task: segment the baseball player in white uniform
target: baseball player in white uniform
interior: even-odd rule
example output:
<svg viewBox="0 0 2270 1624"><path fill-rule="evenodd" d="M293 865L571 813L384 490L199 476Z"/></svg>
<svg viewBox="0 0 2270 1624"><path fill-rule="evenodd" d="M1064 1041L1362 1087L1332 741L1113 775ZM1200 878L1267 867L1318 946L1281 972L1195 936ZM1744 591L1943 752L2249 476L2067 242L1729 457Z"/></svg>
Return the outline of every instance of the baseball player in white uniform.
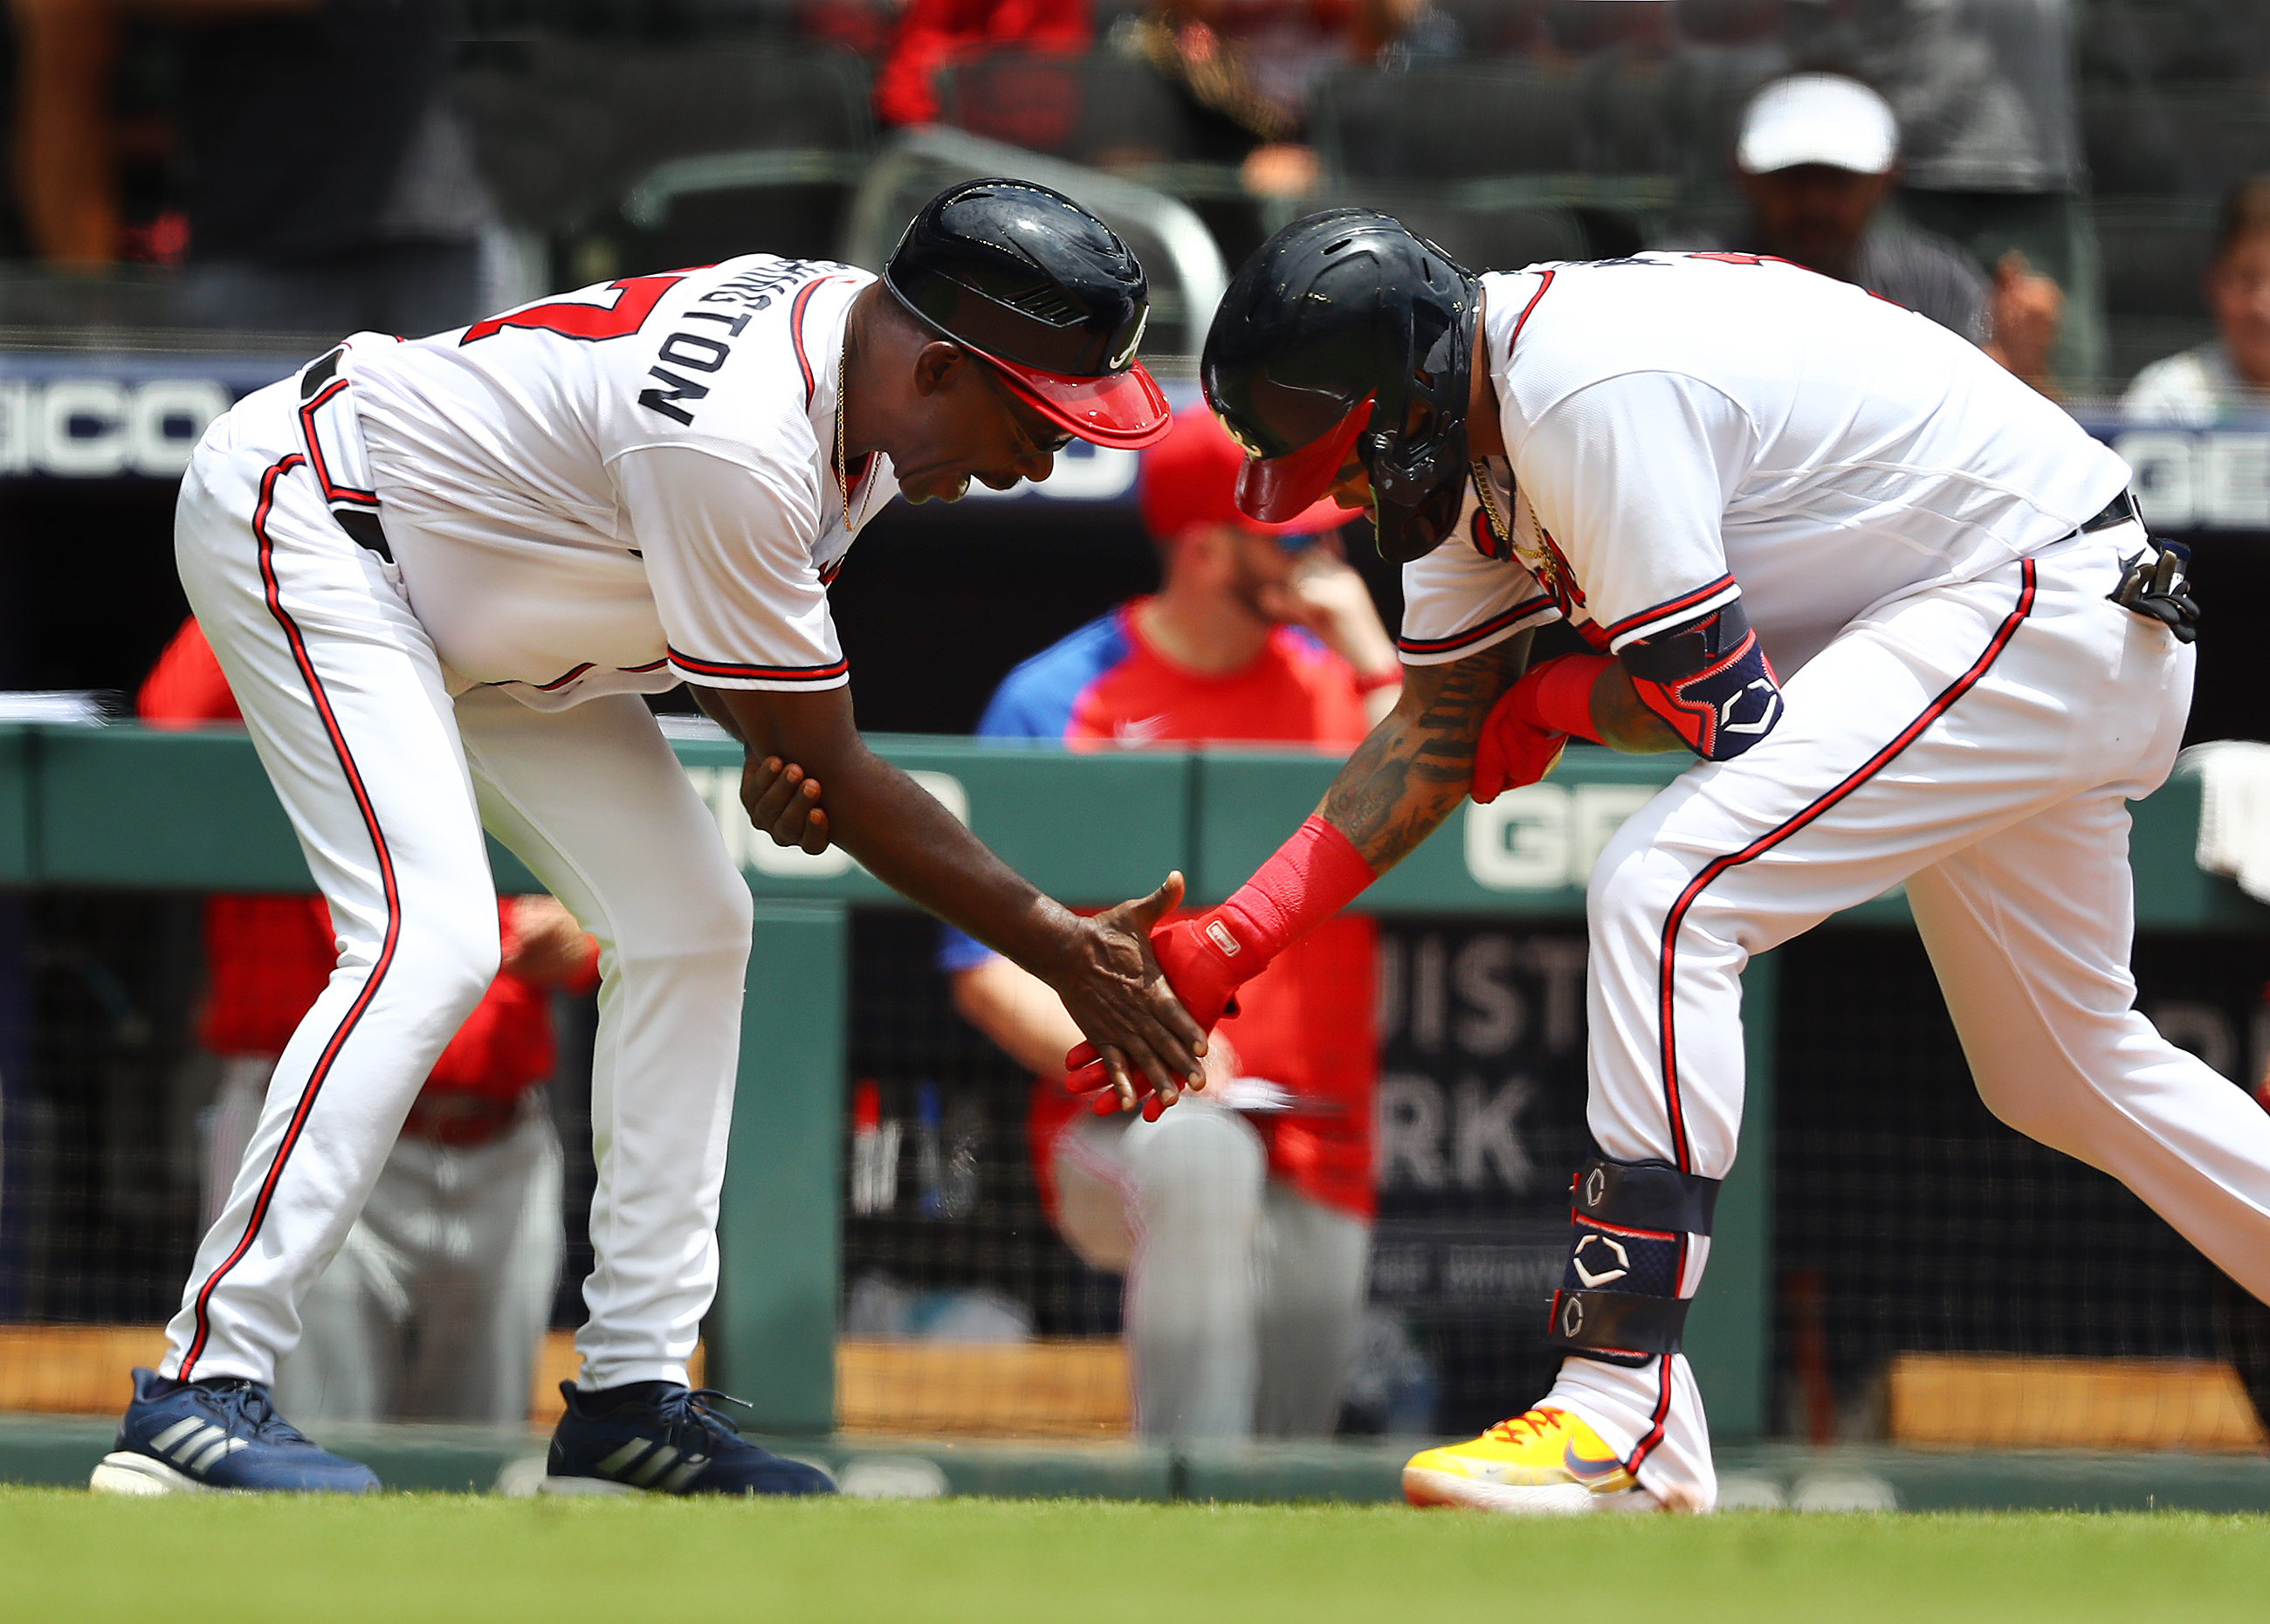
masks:
<svg viewBox="0 0 2270 1624"><path fill-rule="evenodd" d="M1180 886L1089 921L1058 907L1000 864L933 799L860 744L826 590L857 532L897 492L920 501L1045 476L1070 437L1139 446L1166 432L1165 400L1133 359L1147 309L1142 268L1106 226L1056 192L1000 180L958 186L924 207L879 278L846 266L752 256L704 269L622 278L415 342L359 334L297 376L253 394L209 430L184 480L176 530L181 575L339 931L339 968L284 1052L225 1211L201 1243L160 1370L137 1372L135 1397L93 1485L115 1491L374 1488L369 1470L316 1448L274 1413L268 1383L300 1331L299 1302L346 1235L434 1060L497 970L500 933L481 829L492 829L600 941L602 981L591 1098L597 1175L580 1372L551 1449L553 1492L814 1493L826 1477L747 1444L685 1373L716 1277L715 1221L732 1097L751 911L747 888L640 696L687 682L760 762L773 750L827 778L825 815L789 773L746 795L753 819L783 842L840 842L880 878L1049 981L1087 1034L1110 1048L1126 1094L1198 1075L1204 1038L1159 983L1144 937Z"/></svg>
<svg viewBox="0 0 2270 1624"><path fill-rule="evenodd" d="M1903 881L1984 1101L2007 1123L2119 1177L2253 1294L2270 1296L2270 1117L2133 1011L2126 801L2152 792L2170 771L2190 700L2195 616L2177 553L2147 539L2127 494L2128 469L2051 404L1923 316L1796 266L1741 255L1655 255L1474 278L1385 216L1341 210L1287 226L1238 274L1213 326L1202 368L1209 399L1248 450L1240 505L1265 520L1332 492L1372 508L1384 553L1406 560L1405 692L1299 833L1223 906L1154 939L1165 972L1202 1025L1283 945L1342 907L1458 807L1543 775L1571 733L1633 752L1686 748L1700 759L1620 829L1590 881L1590 1126L1598 1152L1573 1180L1572 1248L1548 1333L1566 1360L1539 1405L1472 1442L1415 1457L1403 1479L1413 1502L1517 1510L1586 1510L1613 1498L1698 1511L1715 1503L1707 1426L1679 1336L1708 1257L1715 1192L1734 1160L1743 1090L1740 973L1748 959ZM1527 666L1530 627L1568 619L1596 650Z"/></svg>

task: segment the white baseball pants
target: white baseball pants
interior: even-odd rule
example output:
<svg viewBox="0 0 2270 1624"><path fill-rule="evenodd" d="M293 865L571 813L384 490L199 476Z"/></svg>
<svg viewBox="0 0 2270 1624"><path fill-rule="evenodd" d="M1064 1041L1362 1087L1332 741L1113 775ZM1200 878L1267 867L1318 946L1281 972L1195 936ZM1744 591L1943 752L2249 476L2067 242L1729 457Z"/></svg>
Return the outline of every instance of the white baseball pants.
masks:
<svg viewBox="0 0 2270 1624"><path fill-rule="evenodd" d="M1180 1441L1325 1436L1332 1431L1364 1305L1370 1227L1269 1176L1260 1135L1237 1113L1191 1095L1155 1122L1081 1116L1058 1135L1054 1157L1063 1234L1087 1263L1126 1276L1124 1315L1139 1431L1146 1437Z"/></svg>
<svg viewBox="0 0 2270 1624"><path fill-rule="evenodd" d="M338 969L286 1047L224 1211L201 1243L161 1371L185 1378L235 1376L266 1382L300 1334L300 1304L362 1209L424 1077L497 970L500 947L483 820L600 941L602 975L591 1102L598 1180L590 1227L597 1260L586 1285L580 1383L593 1389L649 1378L680 1382L716 1282L715 1223L733 1089L752 905L712 821L639 699L617 695L542 716L480 688L452 700L435 649L406 599L398 569L348 538L318 492L298 419L295 380L251 395L209 430L185 477L175 525L181 576L341 935Z"/></svg>
<svg viewBox="0 0 2270 1624"><path fill-rule="evenodd" d="M1903 881L1984 1101L2006 1123L2119 1178L2251 1292L2270 1299L2270 1115L2137 1014L2129 962L2133 911L2125 802L2156 790L2170 770L2190 703L2193 654L2162 627L2106 601L2143 531L2133 525L2069 539L1974 582L1920 592L1873 609L1787 681L1784 717L1743 756L1689 769L1623 826L1601 855L1590 882L1590 1130L1606 1156L1660 1160L1707 1178L1723 1178L1734 1161L1744 1084L1739 975L1748 959ZM1668 1506L1707 1510L1717 1496L1705 1417L1681 1355L1632 1369L1572 1356L1545 1402L1577 1413L1636 1466L1640 1484ZM1708 1244L1695 1247L1681 1290L1693 1293Z"/></svg>
<svg viewBox="0 0 2270 1624"><path fill-rule="evenodd" d="M414 1421L525 1425L536 1361L549 1320L562 1253L560 1147L541 1092L524 1099L519 1120L494 1140L459 1148L408 1137L398 1138L344 1245L300 1302L301 1339L277 1365L273 1392L278 1406L296 1421ZM227 1199L273 1072L273 1059L243 1056L225 1063L210 1145L208 1211L217 1220Z"/></svg>

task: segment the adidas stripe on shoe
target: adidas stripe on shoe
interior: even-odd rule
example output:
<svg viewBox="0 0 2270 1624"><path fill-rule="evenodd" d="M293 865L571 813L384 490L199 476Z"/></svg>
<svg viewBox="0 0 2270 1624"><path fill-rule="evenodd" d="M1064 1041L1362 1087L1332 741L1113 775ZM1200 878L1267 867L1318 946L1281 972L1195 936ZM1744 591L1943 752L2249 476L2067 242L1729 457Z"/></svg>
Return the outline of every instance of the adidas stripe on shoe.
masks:
<svg viewBox="0 0 2270 1624"><path fill-rule="evenodd" d="M569 1383L560 1384L567 1406L554 1434L540 1492L552 1494L823 1494L835 1493L833 1481L819 1468L774 1455L740 1438L737 1427L714 1407L719 1402L739 1403L721 1393L657 1382L635 1383L586 1393Z"/></svg>
<svg viewBox="0 0 2270 1624"><path fill-rule="evenodd" d="M368 1493L381 1487L368 1466L324 1451L276 1413L265 1385L232 1377L182 1384L139 1368L133 1372L134 1396L120 1424L113 1449L92 1472L89 1487L97 1492L143 1496L205 1492Z"/></svg>

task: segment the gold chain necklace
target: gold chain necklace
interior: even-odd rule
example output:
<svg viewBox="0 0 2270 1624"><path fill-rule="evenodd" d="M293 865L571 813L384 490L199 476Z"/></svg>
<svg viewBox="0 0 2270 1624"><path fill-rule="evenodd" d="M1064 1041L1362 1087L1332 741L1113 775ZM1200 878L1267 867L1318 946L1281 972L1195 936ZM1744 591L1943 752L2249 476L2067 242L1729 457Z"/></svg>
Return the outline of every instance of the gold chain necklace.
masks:
<svg viewBox="0 0 2270 1624"><path fill-rule="evenodd" d="M848 315L839 360L838 394L835 414L835 471L842 508L843 527L847 534L851 533L853 518L849 493L852 481L846 455L846 398L848 392L848 367L850 324ZM865 494L863 491L861 508L864 513Z"/></svg>
<svg viewBox="0 0 2270 1624"><path fill-rule="evenodd" d="M1493 532L1494 539L1510 548L1514 540L1512 527L1500 510L1495 501L1492 482L1482 459L1472 459L1469 464L1478 497Z"/></svg>

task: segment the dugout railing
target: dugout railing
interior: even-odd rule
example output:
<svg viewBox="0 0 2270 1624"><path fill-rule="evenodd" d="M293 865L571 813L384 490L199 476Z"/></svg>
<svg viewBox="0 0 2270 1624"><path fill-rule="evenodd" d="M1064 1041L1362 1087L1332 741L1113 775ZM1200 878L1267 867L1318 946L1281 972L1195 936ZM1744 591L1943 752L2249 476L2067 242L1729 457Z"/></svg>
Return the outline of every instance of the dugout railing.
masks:
<svg viewBox="0 0 2270 1624"><path fill-rule="evenodd" d="M748 829L737 803L738 747L720 740L679 739L674 746L744 870L757 901L738 1096L720 1226L724 1266L719 1301L706 1329L707 1379L752 1401L755 1425L772 1433L822 1434L835 1426L852 910L906 906L843 855L782 852ZM1146 892L1177 867L1200 903L1224 897L1314 805L1335 764L1313 753L1213 750L1077 753L921 736L873 741L1036 884L1072 904L1102 905ZM311 889L305 865L247 739L235 730L155 731L126 726L0 725L0 887L299 892ZM1680 764L1575 751L1549 781L1462 812L1366 895L1365 907L1380 916L1578 922L1585 874L1603 842ZM1774 1239L1771 1232L1777 968L1768 953L1744 976L1749 1070L1743 1154L1719 1205L1709 1288L1697 1302L1687 1340L1717 1435L1732 1442L1773 1428ZM2199 782L2182 775L2133 809L2139 931L2263 935L2270 911L2194 864ZM1906 908L1895 892L1847 913L1843 923L1903 929ZM492 848L501 890L536 888L515 858Z"/></svg>

